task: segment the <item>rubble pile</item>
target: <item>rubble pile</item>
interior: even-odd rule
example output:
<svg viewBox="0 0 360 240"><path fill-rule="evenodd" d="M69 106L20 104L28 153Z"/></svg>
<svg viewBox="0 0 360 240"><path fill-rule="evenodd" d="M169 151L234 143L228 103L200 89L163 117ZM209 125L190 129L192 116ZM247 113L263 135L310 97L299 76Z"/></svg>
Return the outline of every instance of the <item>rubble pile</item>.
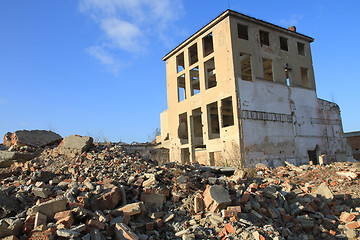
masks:
<svg viewBox="0 0 360 240"><path fill-rule="evenodd" d="M155 161L145 160L138 154L128 154L118 143L94 144L91 138L72 135L65 139L57 146L47 146L40 149L23 145L19 148L20 152L41 152L29 161L13 161L10 167L0 169L0 237L6 239L135 239L279 239L357 239L360 230L359 165L355 163L333 163L327 166L309 165L297 167L289 163L285 166L271 169L262 164L257 165L256 169L244 170L225 167L213 167L194 165L178 165L172 162L158 166Z"/></svg>

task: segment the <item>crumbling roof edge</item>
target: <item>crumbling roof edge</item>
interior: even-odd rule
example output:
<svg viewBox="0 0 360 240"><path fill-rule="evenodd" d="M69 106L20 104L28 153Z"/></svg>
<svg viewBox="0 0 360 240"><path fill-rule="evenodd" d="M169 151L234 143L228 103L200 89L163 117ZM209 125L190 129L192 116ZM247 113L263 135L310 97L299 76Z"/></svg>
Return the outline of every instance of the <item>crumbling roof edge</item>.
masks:
<svg viewBox="0 0 360 240"><path fill-rule="evenodd" d="M314 39L310 37L300 33L292 31L282 27L263 20L252 17L232 10L228 9L222 13L208 23L203 27L186 39L182 42L176 47L165 55L161 60L165 61L170 57L179 51L183 46L187 44L199 35L215 25L219 22L221 21L228 16L232 15L233 16L245 18L250 21L270 27L276 28L279 30L284 31L289 34L293 34L306 40L310 42L314 42Z"/></svg>

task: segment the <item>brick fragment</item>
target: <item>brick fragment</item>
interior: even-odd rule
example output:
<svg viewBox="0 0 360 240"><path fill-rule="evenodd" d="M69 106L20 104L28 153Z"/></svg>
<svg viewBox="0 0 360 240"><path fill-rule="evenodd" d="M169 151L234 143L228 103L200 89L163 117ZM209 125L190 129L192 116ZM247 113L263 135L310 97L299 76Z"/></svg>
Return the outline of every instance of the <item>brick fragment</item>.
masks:
<svg viewBox="0 0 360 240"><path fill-rule="evenodd" d="M92 227L96 228L100 230L104 230L105 228L105 224L99 221L92 219L91 219L87 221L87 224L91 227Z"/></svg>
<svg viewBox="0 0 360 240"><path fill-rule="evenodd" d="M346 223L348 223L354 220L357 217L354 214L346 212L342 212L340 216L340 220Z"/></svg>
<svg viewBox="0 0 360 240"><path fill-rule="evenodd" d="M128 226L122 223L116 223L115 226L114 230L115 232L115 239L118 240L124 240L122 239L129 240L139 240L139 237L134 233L131 230Z"/></svg>
<svg viewBox="0 0 360 240"><path fill-rule="evenodd" d="M345 226L347 229L352 230L356 229L360 227L360 224L358 222L354 221L353 222L347 223Z"/></svg>

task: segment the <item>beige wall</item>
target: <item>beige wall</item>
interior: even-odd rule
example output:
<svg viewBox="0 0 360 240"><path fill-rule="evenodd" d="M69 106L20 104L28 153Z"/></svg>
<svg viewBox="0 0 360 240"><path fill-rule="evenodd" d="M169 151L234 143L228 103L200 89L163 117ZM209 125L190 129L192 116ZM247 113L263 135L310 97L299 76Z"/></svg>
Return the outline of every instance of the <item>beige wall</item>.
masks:
<svg viewBox="0 0 360 240"><path fill-rule="evenodd" d="M169 135L170 161L181 161L180 156L181 148L189 148L192 161L195 161L195 149L191 149L193 132L190 126L192 110L200 108L202 113L203 137L203 142L207 150L224 152L225 146L228 142L235 143L239 143L238 134L237 113L236 92L233 66L232 60L229 21L228 17L213 27L202 32L198 37L191 41L175 54L166 60L167 84L168 107L167 114L167 122L163 114L161 120L162 128L168 126ZM207 105L217 101L220 126L220 138L209 139L208 120ZM232 96L232 101L234 116L234 125L223 128L221 126L221 99ZM205 89L205 74L204 63L208 60L214 58L217 84L216 87ZM189 139L189 144L181 144L178 137L179 115L187 112L188 133ZM199 68L200 90L198 94L191 96L190 89L190 78L189 70L197 66ZM178 103L178 97L177 78L185 73L186 91L187 99ZM211 32L213 37L214 52L206 57L203 56L203 38ZM198 62L189 67L189 61L188 48L197 42L198 52ZM184 52L185 65L185 69L179 73L177 71L176 57ZM204 163L204 152L202 150L201 158Z"/></svg>
<svg viewBox="0 0 360 240"><path fill-rule="evenodd" d="M301 39L298 35L294 36L294 33L285 30L281 31L277 29L264 26L247 21L232 16L230 23L231 29L231 35L233 47L233 53L235 76L237 78L241 77L240 57L240 53L246 53L251 55L253 80L264 80L264 77L262 65L262 58L271 59L273 64L273 81L286 84L286 74L284 70L286 63L290 69L289 74L291 86L307 87L302 85L300 67L308 69L308 76L310 84L308 88L315 89L315 84L310 46L309 40ZM248 26L248 35L249 39L245 40L238 37L238 33L237 24ZM269 38L270 46L265 45L261 46L259 39L259 32L260 30L269 32ZM288 39L288 51L280 50L280 36ZM303 43L305 46L305 56L299 55L298 53L297 42Z"/></svg>

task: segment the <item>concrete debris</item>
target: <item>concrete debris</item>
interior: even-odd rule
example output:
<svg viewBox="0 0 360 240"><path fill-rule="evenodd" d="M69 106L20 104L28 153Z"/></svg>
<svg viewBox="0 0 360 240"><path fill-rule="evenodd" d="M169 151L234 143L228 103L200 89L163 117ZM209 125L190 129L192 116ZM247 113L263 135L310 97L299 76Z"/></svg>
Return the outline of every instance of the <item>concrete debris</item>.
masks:
<svg viewBox="0 0 360 240"><path fill-rule="evenodd" d="M62 137L58 134L51 131L41 130L20 130L13 133L12 132L11 139L11 145L14 146L21 146L40 147L44 147L49 145L58 144L62 139ZM4 138L4 142L7 135L7 133Z"/></svg>
<svg viewBox="0 0 360 240"><path fill-rule="evenodd" d="M241 169L192 165L179 165L169 162L160 166L136 153L127 153L119 143L96 144L89 148L90 138L71 137L72 146L77 150L65 155L59 154L59 146L45 147L38 156L26 162L13 162L11 166L0 170L0 237L8 239L142 239L154 240L161 239L291 239L354 239L359 236L360 228L360 179L352 173L359 174L360 168L357 163L341 162L322 166L318 165L295 166L290 164L273 169L261 164L254 169ZM66 144L66 150L71 148Z"/></svg>
<svg viewBox="0 0 360 240"><path fill-rule="evenodd" d="M71 135L62 140L58 147L58 152L61 154L72 156L76 154L82 153L86 151L93 145L93 141L92 137L87 136Z"/></svg>

